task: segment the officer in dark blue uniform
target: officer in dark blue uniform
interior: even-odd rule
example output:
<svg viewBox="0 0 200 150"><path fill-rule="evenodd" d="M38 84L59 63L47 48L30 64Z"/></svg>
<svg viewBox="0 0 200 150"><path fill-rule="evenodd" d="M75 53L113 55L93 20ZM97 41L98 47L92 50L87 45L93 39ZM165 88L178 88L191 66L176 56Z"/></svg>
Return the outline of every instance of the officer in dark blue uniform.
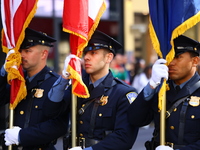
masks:
<svg viewBox="0 0 200 150"><path fill-rule="evenodd" d="M200 76L196 71L199 61L200 43L194 40L182 35L181 35L174 40L175 52L175 58L170 62L168 66L165 65L166 61L162 59L157 60L153 66L152 71L152 76L148 84L138 96L134 102L130 105L128 112L128 118L130 123L135 126L143 126L149 124L153 119L155 126L152 142L146 142L147 149L155 150L199 150L200 148L200 105ZM162 78L168 79L168 75L169 77L168 84L170 89L166 92L166 108L167 112L166 119L166 145L160 145L160 112L158 109L158 92L160 88L160 85Z"/></svg>
<svg viewBox="0 0 200 150"><path fill-rule="evenodd" d="M27 91L27 96L16 106L14 114L14 128L5 130L5 142L6 146L14 144L18 145L24 149L22 150L55 150L54 144L56 143L56 139L63 135L67 132L68 118L68 114L67 110L68 105L65 105L66 108L62 115L58 115L53 117L50 117L44 114L43 107L44 102L48 99L48 93L50 89L59 76L49 68L46 65L48 54L50 49L53 45L52 43L56 41L55 39L49 36L44 33L40 32L27 28L25 31L25 37L23 43L21 44L20 51L22 59L22 66L25 71L25 75ZM0 85L0 97L2 98L0 102L2 105L9 102L9 98L10 96L9 92L10 88L7 84L7 76L4 67L1 68ZM12 55L13 51L8 54ZM14 150L17 147L13 146Z"/></svg>
<svg viewBox="0 0 200 150"><path fill-rule="evenodd" d="M83 76L83 81L89 90L90 96L89 98L78 98L77 138L77 144L83 148L77 147L72 148L73 150L77 149L92 150L129 150L134 143L138 132L138 128L130 126L127 119L127 110L130 105L137 95L137 93L135 89L124 82L118 79L114 78L109 68L110 63L114 56L116 51L122 48L121 44L109 36L99 31L95 31L90 40L88 44L83 51L84 67L86 73ZM63 75L65 76L66 71L64 68ZM60 98L53 98L58 102ZM60 90L53 90L55 91L65 91L60 88ZM59 108L57 103L57 108L54 108L56 111ZM58 82L59 83L63 83L66 81ZM66 67L69 64L65 64ZM51 95L54 93L52 91ZM53 112L53 107L51 109ZM68 59L69 55L66 59ZM56 105L55 103L52 105Z"/></svg>

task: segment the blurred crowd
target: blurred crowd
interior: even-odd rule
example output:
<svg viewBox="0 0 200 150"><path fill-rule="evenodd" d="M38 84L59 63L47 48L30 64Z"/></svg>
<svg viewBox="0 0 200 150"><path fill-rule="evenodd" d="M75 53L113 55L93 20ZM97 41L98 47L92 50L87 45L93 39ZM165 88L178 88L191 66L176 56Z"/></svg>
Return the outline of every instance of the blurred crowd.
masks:
<svg viewBox="0 0 200 150"><path fill-rule="evenodd" d="M140 58L135 58L133 62L128 62L127 56L123 54L118 53L115 57L111 63L110 68L113 74L113 76L120 79L136 88L139 93L148 82L151 76L151 74L152 64L146 64L146 62L144 59Z"/></svg>

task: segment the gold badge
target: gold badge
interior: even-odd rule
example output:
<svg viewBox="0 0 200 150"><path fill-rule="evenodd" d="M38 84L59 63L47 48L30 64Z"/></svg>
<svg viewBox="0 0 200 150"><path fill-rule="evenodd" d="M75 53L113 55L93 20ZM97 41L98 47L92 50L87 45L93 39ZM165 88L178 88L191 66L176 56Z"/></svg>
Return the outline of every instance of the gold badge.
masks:
<svg viewBox="0 0 200 150"><path fill-rule="evenodd" d="M199 106L200 102L199 103L200 97L195 96L191 96L189 103L190 105L196 107L194 106Z"/></svg>
<svg viewBox="0 0 200 150"><path fill-rule="evenodd" d="M102 96L100 100L100 101L101 104L99 105L103 106L107 104L108 100L108 96Z"/></svg>
<svg viewBox="0 0 200 150"><path fill-rule="evenodd" d="M34 96L37 98L41 98L43 95L44 90L42 89L34 89L36 90Z"/></svg>

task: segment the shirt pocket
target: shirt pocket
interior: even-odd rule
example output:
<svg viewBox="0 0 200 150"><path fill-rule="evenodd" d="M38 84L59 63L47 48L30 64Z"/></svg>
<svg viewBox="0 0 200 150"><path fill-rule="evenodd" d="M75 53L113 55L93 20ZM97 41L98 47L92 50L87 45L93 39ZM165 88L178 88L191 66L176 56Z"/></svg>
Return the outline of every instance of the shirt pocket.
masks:
<svg viewBox="0 0 200 150"><path fill-rule="evenodd" d="M99 124L101 124L103 128L108 129L113 127L112 125L114 121L112 120L114 119L113 116L113 112L112 107L105 107L101 109L100 110L97 115L98 115L97 120L102 123Z"/></svg>
<svg viewBox="0 0 200 150"><path fill-rule="evenodd" d="M32 107L31 118L31 123L36 124L34 123L38 123L44 121L44 115L42 107L43 109L43 101L41 100L36 99L38 100L34 100Z"/></svg>
<svg viewBox="0 0 200 150"><path fill-rule="evenodd" d="M186 132L191 133L196 133L194 134L198 133L199 135L200 131L200 106L198 106L194 107L189 105L186 113L185 128L185 132L188 133Z"/></svg>

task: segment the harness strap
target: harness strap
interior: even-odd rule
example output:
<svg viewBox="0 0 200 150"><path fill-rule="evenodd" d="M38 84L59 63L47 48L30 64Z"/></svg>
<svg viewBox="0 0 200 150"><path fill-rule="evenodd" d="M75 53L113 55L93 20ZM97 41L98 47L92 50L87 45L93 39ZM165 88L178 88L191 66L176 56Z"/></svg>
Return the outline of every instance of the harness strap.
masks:
<svg viewBox="0 0 200 150"><path fill-rule="evenodd" d="M183 141L184 133L185 121L185 117L188 106L188 101L184 101L182 106L180 114L179 127L178 140L178 144L184 144Z"/></svg>
<svg viewBox="0 0 200 150"><path fill-rule="evenodd" d="M93 138L93 133L95 126L95 122L98 106L99 108L99 102L98 104L97 99L94 103L91 116L90 122L90 126L89 130L88 135L89 138Z"/></svg>

